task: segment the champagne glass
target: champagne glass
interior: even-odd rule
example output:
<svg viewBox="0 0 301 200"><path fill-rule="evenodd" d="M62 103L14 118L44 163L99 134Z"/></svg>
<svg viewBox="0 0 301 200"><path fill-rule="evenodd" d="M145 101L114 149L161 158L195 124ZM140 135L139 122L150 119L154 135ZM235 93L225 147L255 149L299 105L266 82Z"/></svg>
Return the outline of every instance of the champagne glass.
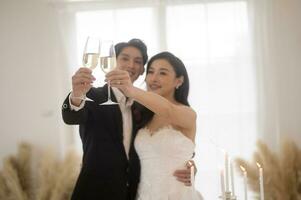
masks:
<svg viewBox="0 0 301 200"><path fill-rule="evenodd" d="M111 71L112 70L116 67L116 55L113 41L107 40L109 41L102 41L100 53L100 66L102 70L105 74ZM110 82L108 82L108 100L105 102L98 105L114 105L119 103L117 103L112 101L111 98Z"/></svg>
<svg viewBox="0 0 301 200"><path fill-rule="evenodd" d="M100 50L100 39L95 37L91 37L89 36L86 41L83 53L82 63L84 67L90 68L91 70L95 69L98 64L99 60ZM81 97L79 98L85 101L95 101L87 97Z"/></svg>

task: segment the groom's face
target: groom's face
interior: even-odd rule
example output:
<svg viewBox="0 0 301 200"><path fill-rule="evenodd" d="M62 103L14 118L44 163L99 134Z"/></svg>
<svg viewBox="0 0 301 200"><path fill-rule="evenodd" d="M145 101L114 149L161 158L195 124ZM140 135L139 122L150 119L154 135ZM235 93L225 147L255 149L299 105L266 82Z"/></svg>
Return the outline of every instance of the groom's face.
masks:
<svg viewBox="0 0 301 200"><path fill-rule="evenodd" d="M117 58L117 68L128 72L132 82L134 82L139 76L143 74L144 70L143 58L141 53L140 50L134 47L130 46L123 48Z"/></svg>

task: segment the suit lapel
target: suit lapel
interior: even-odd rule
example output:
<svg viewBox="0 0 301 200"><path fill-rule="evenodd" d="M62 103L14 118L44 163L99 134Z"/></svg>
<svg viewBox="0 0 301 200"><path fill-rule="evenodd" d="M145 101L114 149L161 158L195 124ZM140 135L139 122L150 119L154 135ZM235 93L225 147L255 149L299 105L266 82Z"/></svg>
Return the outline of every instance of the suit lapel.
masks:
<svg viewBox="0 0 301 200"><path fill-rule="evenodd" d="M135 117L136 119L135 107L135 103L134 103L131 108L132 116L132 134L131 138L130 151L129 150L130 154L135 151L134 146L135 136L136 138L137 132L137 125L136 121Z"/></svg>
<svg viewBox="0 0 301 200"><path fill-rule="evenodd" d="M127 157L125 149L123 142L123 122L121 110L119 105L101 105L103 106L107 106L111 107L109 110L109 112L113 112L113 119L112 124L113 126L116 125L116 131L113 132L111 136L117 148L121 151L124 156L124 159L127 160ZM102 88L104 90L101 95L105 95L100 97L98 102L96 103L101 103L107 101L108 95L108 86L107 84ZM117 99L111 87L110 89L111 93L111 97L112 101L117 102Z"/></svg>
<svg viewBox="0 0 301 200"><path fill-rule="evenodd" d="M97 106L102 106L105 111L104 114L106 113L112 116L112 122L110 122L110 125L115 127L112 128L112 132L110 135L114 144L118 149L124 156L125 161L127 158L125 150L123 143L123 125L122 114L119 105L99 105ZM95 101L96 105L104 102L107 101L108 97L108 86L107 84L102 87L93 89L88 92L87 96ZM111 87L111 97L112 101L117 102L117 99Z"/></svg>
<svg viewBox="0 0 301 200"><path fill-rule="evenodd" d="M123 122L121 110L119 105L108 105L116 108L111 110L114 110L114 120L113 124L117 123L117 128L116 126L117 131L115 132L113 138L115 142L116 140L116 145L122 153L124 157L125 160L127 160L127 157L125 149L123 142ZM112 101L117 102L117 99L112 89L111 90L111 95Z"/></svg>

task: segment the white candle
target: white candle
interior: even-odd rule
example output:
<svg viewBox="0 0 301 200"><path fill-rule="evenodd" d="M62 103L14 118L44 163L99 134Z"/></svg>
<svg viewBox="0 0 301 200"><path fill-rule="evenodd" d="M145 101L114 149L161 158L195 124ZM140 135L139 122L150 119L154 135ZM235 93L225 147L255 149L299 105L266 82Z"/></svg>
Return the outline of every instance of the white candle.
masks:
<svg viewBox="0 0 301 200"><path fill-rule="evenodd" d="M225 178L226 188L226 192L230 191L229 190L229 160L227 152L225 152Z"/></svg>
<svg viewBox="0 0 301 200"><path fill-rule="evenodd" d="M224 172L221 168L220 175L221 189L221 193L222 199L225 199L225 187L224 176Z"/></svg>
<svg viewBox="0 0 301 200"><path fill-rule="evenodd" d="M235 192L234 177L233 166L233 162L231 158L230 161L230 173L231 183L231 187L232 195L235 196Z"/></svg>
<svg viewBox="0 0 301 200"><path fill-rule="evenodd" d="M191 187L194 188L195 177L194 176L194 166L191 166L190 171L191 169L191 175L190 173L191 177Z"/></svg>
<svg viewBox="0 0 301 200"><path fill-rule="evenodd" d="M263 176L263 169L259 163L256 163L258 167L259 171L259 178L260 192L260 200L264 200L264 191Z"/></svg>
<svg viewBox="0 0 301 200"><path fill-rule="evenodd" d="M248 194L247 189L247 173L244 167L240 166L240 167L243 172L244 187L244 196L245 198L243 199L247 200L248 198L247 192Z"/></svg>

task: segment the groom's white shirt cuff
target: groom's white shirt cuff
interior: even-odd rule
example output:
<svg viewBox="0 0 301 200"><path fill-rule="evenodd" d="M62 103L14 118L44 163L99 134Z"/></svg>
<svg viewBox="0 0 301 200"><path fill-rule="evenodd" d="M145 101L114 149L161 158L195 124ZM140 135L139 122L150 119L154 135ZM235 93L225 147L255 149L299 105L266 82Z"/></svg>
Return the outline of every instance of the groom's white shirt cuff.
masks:
<svg viewBox="0 0 301 200"><path fill-rule="evenodd" d="M76 111L78 111L84 107L85 103L84 99L79 106L76 106L71 103L71 96L73 95L72 91L69 96L69 101L70 109Z"/></svg>

